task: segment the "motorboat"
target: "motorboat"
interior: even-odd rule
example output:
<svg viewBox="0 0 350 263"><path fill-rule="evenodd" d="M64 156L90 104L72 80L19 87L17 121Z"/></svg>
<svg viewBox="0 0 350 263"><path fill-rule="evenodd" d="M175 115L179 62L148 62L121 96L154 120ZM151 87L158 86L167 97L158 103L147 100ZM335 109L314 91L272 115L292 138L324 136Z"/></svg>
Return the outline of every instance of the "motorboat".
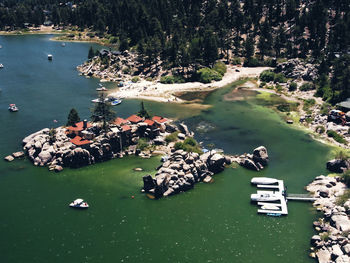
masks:
<svg viewBox="0 0 350 263"><path fill-rule="evenodd" d="M122 100L118 99L114 99L116 100L111 101L111 105L114 106L118 105L122 103Z"/></svg>
<svg viewBox="0 0 350 263"><path fill-rule="evenodd" d="M91 102L95 103L99 103L103 102L99 99L101 98L98 98L91 100ZM107 98L106 97L104 101L107 102L110 100Z"/></svg>
<svg viewBox="0 0 350 263"><path fill-rule="evenodd" d="M274 178L262 177L253 177L251 180L251 184L274 184L278 182L278 180Z"/></svg>
<svg viewBox="0 0 350 263"><path fill-rule="evenodd" d="M62 47L66 47L64 46L67 44L63 43L61 45Z"/></svg>
<svg viewBox="0 0 350 263"><path fill-rule="evenodd" d="M84 209L89 208L89 206L83 199L79 198L73 201L73 202L69 204L70 207L75 208L79 208Z"/></svg>
<svg viewBox="0 0 350 263"><path fill-rule="evenodd" d="M107 91L107 88L106 88L102 86L103 87L96 88L96 91Z"/></svg>
<svg viewBox="0 0 350 263"><path fill-rule="evenodd" d="M53 58L52 54L48 54L48 60L52 60Z"/></svg>
<svg viewBox="0 0 350 263"><path fill-rule="evenodd" d="M18 107L14 104L10 104L8 108L9 111L13 112L17 112L18 111Z"/></svg>
<svg viewBox="0 0 350 263"><path fill-rule="evenodd" d="M284 197L280 194L274 194L276 193L265 191L267 192L259 192L256 194L251 194L251 201L257 202L260 201L264 202L265 201L277 201L281 199L281 197Z"/></svg>
<svg viewBox="0 0 350 263"><path fill-rule="evenodd" d="M275 204L271 203L272 204L265 204L261 206L261 209L268 210L280 210L281 208Z"/></svg>
<svg viewBox="0 0 350 263"><path fill-rule="evenodd" d="M4 65L2 64L0 64L0 68L4 68Z"/></svg>

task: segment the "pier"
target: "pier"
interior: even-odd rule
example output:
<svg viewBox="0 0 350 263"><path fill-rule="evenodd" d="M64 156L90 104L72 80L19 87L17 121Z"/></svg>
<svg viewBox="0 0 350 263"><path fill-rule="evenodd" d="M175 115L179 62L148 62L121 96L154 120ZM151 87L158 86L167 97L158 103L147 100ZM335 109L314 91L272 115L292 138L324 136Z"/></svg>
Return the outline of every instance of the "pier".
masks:
<svg viewBox="0 0 350 263"><path fill-rule="evenodd" d="M300 201L308 201L312 202L318 199L306 194L286 194L285 188L283 180L279 180L272 178L260 177L252 178L251 183L256 185L258 189L257 194L251 194L251 201L256 201L259 208L257 212L261 214L266 214L272 216L288 215L288 210L287 203L289 200Z"/></svg>

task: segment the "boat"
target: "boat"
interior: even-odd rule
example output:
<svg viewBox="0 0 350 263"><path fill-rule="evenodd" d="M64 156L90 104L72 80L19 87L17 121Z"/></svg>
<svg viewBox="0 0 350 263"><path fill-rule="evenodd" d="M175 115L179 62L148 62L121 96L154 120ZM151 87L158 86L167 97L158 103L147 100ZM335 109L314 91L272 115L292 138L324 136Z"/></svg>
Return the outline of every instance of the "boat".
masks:
<svg viewBox="0 0 350 263"><path fill-rule="evenodd" d="M251 184L274 184L278 182L278 180L274 178L262 177L253 177L251 180Z"/></svg>
<svg viewBox="0 0 350 263"><path fill-rule="evenodd" d="M52 60L53 58L52 54L48 54L48 60Z"/></svg>
<svg viewBox="0 0 350 263"><path fill-rule="evenodd" d="M275 217L279 217L283 214L279 213L268 213L266 215Z"/></svg>
<svg viewBox="0 0 350 263"><path fill-rule="evenodd" d="M4 68L3 64L0 64L0 68Z"/></svg>
<svg viewBox="0 0 350 263"><path fill-rule="evenodd" d="M100 103L100 101L101 103L100 98L96 98L96 99L91 100L91 102L96 103ZM105 102L108 102L110 100L107 98L105 98Z"/></svg>
<svg viewBox="0 0 350 263"><path fill-rule="evenodd" d="M259 192L256 194L251 194L251 201L257 202L258 201L277 201L281 199L282 195L280 194L276 194L272 192Z"/></svg>
<svg viewBox="0 0 350 263"><path fill-rule="evenodd" d="M18 111L18 107L14 104L10 104L8 108L9 111L13 112L17 112Z"/></svg>
<svg viewBox="0 0 350 263"><path fill-rule="evenodd" d="M114 106L118 105L122 103L122 100L118 99L114 99L116 100L111 101L111 105Z"/></svg>
<svg viewBox="0 0 350 263"><path fill-rule="evenodd" d="M103 87L96 88L96 91L107 91L107 89L106 88L102 86Z"/></svg>
<svg viewBox="0 0 350 263"><path fill-rule="evenodd" d="M70 207L75 208L79 208L84 209L89 208L89 206L83 199L79 198L73 201L73 202L69 204Z"/></svg>
<svg viewBox="0 0 350 263"><path fill-rule="evenodd" d="M265 204L261 206L261 209L268 210L281 210L279 209L281 208L276 205L272 203L273 204Z"/></svg>
<svg viewBox="0 0 350 263"><path fill-rule="evenodd" d="M63 43L61 45L62 47L66 47L64 46L67 44Z"/></svg>
<svg viewBox="0 0 350 263"><path fill-rule="evenodd" d="M169 158L169 156L167 155L165 155L161 157L161 162L166 162Z"/></svg>

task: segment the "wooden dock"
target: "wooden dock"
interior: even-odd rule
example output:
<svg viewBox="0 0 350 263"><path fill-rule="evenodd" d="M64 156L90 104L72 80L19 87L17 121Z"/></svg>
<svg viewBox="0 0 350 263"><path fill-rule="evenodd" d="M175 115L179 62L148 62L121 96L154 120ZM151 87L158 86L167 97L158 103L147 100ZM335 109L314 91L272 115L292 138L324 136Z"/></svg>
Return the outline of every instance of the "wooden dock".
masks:
<svg viewBox="0 0 350 263"><path fill-rule="evenodd" d="M313 202L317 200L318 199L310 196L311 195L305 194L288 194L287 196L287 200L302 201L308 201Z"/></svg>

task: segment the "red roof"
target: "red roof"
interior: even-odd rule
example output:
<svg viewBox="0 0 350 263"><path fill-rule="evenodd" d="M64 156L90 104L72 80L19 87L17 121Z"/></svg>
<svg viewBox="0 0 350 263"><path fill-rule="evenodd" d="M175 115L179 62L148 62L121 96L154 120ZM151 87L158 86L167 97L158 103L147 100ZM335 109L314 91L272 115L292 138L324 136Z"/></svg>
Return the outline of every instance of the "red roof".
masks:
<svg viewBox="0 0 350 263"><path fill-rule="evenodd" d="M83 124L84 126L83 121L76 123L75 126L70 126L66 128L70 131L80 131L84 130L83 126ZM88 128L92 126L91 123L87 122L87 127L85 128Z"/></svg>
<svg viewBox="0 0 350 263"><path fill-rule="evenodd" d="M122 131L126 131L131 130L131 127L128 125L124 125L120 128L122 128Z"/></svg>
<svg viewBox="0 0 350 263"><path fill-rule="evenodd" d="M150 126L154 125L154 121L148 119L147 118L144 122L148 124Z"/></svg>
<svg viewBox="0 0 350 263"><path fill-rule="evenodd" d="M118 117L114 120L114 122L113 123L120 126L121 125L128 122L129 121L122 118Z"/></svg>
<svg viewBox="0 0 350 263"><path fill-rule="evenodd" d="M154 121L158 123L163 123L169 120L167 119L159 116L155 116L151 119Z"/></svg>
<svg viewBox="0 0 350 263"><path fill-rule="evenodd" d="M126 119L133 123L137 123L142 121L142 118L134 114L135 115L132 115Z"/></svg>
<svg viewBox="0 0 350 263"><path fill-rule="evenodd" d="M92 143L92 141L86 140L82 138L79 136L75 136L74 138L69 141L78 146L85 145Z"/></svg>

